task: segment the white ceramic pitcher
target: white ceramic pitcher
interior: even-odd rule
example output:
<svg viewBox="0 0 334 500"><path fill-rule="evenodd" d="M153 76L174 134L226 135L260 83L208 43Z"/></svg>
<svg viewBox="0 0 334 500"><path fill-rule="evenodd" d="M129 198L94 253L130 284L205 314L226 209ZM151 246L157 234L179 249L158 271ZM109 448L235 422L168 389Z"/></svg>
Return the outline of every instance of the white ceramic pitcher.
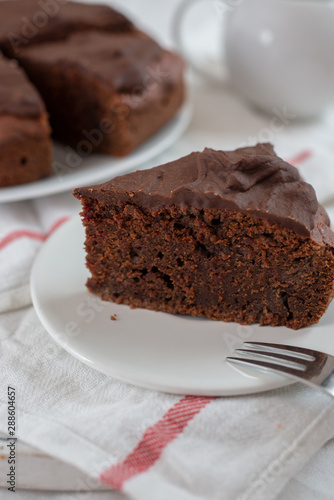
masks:
<svg viewBox="0 0 334 500"><path fill-rule="evenodd" d="M297 118L310 117L323 111L334 102L334 0L201 0L214 4L218 17L222 19L226 58L225 62L232 81L246 99L269 114L276 108L285 108ZM187 55L182 42L182 20L196 0L184 0L180 5L175 17L174 30L175 38L180 50L196 70L203 73L203 68L199 67L196 57ZM208 79L213 76L207 73Z"/></svg>

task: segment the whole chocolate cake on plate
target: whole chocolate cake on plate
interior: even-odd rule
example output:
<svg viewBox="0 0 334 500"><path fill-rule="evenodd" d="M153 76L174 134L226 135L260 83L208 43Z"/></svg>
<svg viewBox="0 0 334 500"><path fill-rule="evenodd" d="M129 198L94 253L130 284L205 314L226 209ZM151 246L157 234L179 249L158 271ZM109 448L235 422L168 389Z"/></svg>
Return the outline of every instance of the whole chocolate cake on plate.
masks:
<svg viewBox="0 0 334 500"><path fill-rule="evenodd" d="M18 78L13 77L13 65L3 59L0 68L0 114L7 117L1 118L0 141L4 146L0 154L0 187L30 182L52 173L48 118L51 126L53 137L64 143L66 147L74 147L79 156L84 158L95 151L116 156L126 156L156 133L174 117L184 102L185 92L183 77L184 66L180 56L162 48L154 40L134 26L124 15L106 5L81 3L62 0L0 0L0 49L6 57L17 60L23 70L15 69ZM34 97L35 109L31 101L29 109L22 96L22 92L27 92L27 99ZM1 96L8 94L8 81L11 95L7 104ZM22 128L20 139L17 129L19 119ZM17 164L21 146L21 165ZM26 125L25 118L29 119L29 132ZM19 100L14 104L13 97L17 95ZM21 87L24 78L26 88Z"/></svg>
<svg viewBox="0 0 334 500"><path fill-rule="evenodd" d="M91 273L87 283L88 289L103 299L164 312L204 316L215 320L234 321L244 324L281 325L296 329L317 323L328 307L334 293L334 234L330 229L328 216L317 200L314 189L302 180L297 169L276 156L270 144L260 144L255 147L248 147L226 152L207 149L155 168L127 174L100 185L74 189L74 195L82 201L82 216L86 231L87 266Z"/></svg>

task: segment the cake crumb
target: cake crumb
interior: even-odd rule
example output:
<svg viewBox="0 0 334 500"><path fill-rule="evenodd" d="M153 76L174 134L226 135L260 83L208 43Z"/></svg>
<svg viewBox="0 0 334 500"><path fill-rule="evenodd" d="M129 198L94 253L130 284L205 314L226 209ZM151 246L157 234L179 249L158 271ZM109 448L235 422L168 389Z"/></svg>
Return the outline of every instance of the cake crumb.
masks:
<svg viewBox="0 0 334 500"><path fill-rule="evenodd" d="M114 315L111 315L110 319L113 321L115 321L117 318L117 314L112 314Z"/></svg>

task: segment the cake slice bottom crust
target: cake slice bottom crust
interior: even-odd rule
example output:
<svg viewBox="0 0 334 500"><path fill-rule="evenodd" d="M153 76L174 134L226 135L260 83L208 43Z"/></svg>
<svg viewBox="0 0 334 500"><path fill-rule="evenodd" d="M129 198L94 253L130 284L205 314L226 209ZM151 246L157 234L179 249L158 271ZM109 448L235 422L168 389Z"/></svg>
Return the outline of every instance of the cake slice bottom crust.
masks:
<svg viewBox="0 0 334 500"><path fill-rule="evenodd" d="M296 329L317 323L327 308L333 296L334 284L334 256L332 250L277 224L261 218L231 211L175 207L159 209L154 211L127 203L117 202L110 204L91 199L84 204L83 219L86 230L87 265L92 275L87 282L88 289L105 300L164 312L206 317L214 320L235 321L242 324L281 325Z"/></svg>

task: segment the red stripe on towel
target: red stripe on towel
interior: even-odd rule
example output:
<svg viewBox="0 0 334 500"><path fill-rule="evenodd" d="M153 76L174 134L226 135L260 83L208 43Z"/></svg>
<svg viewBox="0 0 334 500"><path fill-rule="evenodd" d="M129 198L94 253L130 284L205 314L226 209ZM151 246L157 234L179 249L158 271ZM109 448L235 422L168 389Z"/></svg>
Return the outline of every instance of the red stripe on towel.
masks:
<svg viewBox="0 0 334 500"><path fill-rule="evenodd" d="M187 396L180 400L171 408L167 412L158 422L151 427L147 429L142 439L133 451L122 461L114 465L105 471L100 475L100 481L116 489L121 490L124 482L148 470L160 457L165 447L181 434L187 425L207 404L215 398Z"/></svg>
<svg viewBox="0 0 334 500"><path fill-rule="evenodd" d="M46 240L51 233L52 233L65 222L70 218L68 217L62 217L52 225L49 231L45 234L40 232L28 230L22 230L14 231L6 236L3 240L0 241L0 250L1 250L11 243L19 239L24 238L28 238L37 240L42 241Z"/></svg>
<svg viewBox="0 0 334 500"><path fill-rule="evenodd" d="M313 156L313 154L311 150L305 150L303 151L294 157L292 157L289 161L289 163L297 167L297 166L308 159Z"/></svg>

